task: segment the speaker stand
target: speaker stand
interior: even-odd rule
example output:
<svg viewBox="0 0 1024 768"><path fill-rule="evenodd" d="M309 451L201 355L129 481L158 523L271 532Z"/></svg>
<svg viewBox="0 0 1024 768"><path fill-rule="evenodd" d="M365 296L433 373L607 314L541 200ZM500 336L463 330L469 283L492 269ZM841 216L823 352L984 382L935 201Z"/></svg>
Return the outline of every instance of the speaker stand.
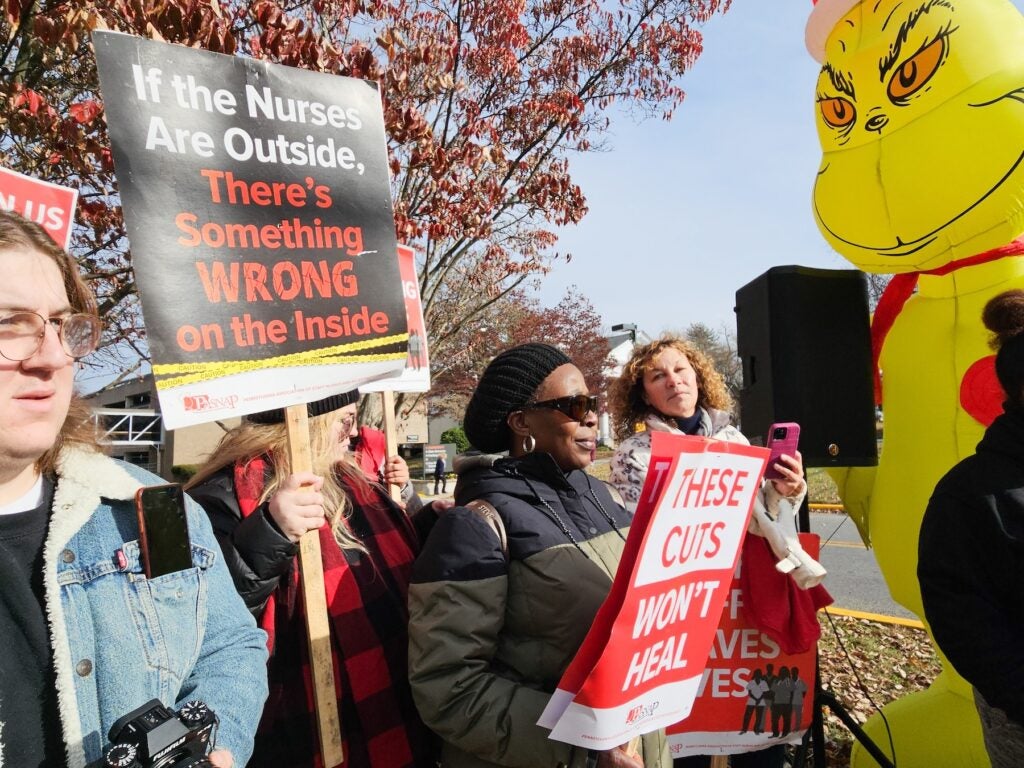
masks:
<svg viewBox="0 0 1024 768"><path fill-rule="evenodd" d="M824 707L828 707L849 730L857 742L861 744L882 768L894 768L894 763L889 759L851 716L842 704L831 691L825 690L822 685L820 665L820 651L816 650L815 665L815 682L813 704L813 715L811 727L805 735L795 754L792 768L805 768L809 738L813 743L813 768L827 768L825 760ZM806 495L798 513L798 524L800 532L810 532L810 506Z"/></svg>
<svg viewBox="0 0 1024 768"><path fill-rule="evenodd" d="M808 739L813 743L813 768L827 768L825 757L824 708L828 707L850 731L856 741L861 744L881 768L894 768L894 764L851 716L842 704L831 691L825 690L822 686L820 671L820 664L816 655L816 669L812 724L798 748L792 764L793 768L805 768L807 755Z"/></svg>

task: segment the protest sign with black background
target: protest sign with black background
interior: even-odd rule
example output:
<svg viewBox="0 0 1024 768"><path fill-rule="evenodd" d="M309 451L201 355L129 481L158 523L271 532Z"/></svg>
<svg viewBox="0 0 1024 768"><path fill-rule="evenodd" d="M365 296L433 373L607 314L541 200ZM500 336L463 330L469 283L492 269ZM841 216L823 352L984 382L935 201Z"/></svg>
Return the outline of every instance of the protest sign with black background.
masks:
<svg viewBox="0 0 1024 768"><path fill-rule="evenodd" d="M381 101L375 83L151 41L118 33L96 32L93 37L114 158L164 422L173 427L313 400L401 370L407 355L407 325L397 258Z"/></svg>

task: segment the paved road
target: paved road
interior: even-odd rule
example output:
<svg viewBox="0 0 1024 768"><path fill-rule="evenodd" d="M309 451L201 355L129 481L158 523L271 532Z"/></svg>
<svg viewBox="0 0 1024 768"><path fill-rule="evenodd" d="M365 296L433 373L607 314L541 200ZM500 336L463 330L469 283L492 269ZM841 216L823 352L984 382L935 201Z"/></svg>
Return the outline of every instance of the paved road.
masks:
<svg viewBox="0 0 1024 768"><path fill-rule="evenodd" d="M835 607L916 620L915 615L893 601L872 553L864 547L855 525L844 513L811 513L811 530L821 536L822 543L821 562L828 571L825 584L835 600Z"/></svg>

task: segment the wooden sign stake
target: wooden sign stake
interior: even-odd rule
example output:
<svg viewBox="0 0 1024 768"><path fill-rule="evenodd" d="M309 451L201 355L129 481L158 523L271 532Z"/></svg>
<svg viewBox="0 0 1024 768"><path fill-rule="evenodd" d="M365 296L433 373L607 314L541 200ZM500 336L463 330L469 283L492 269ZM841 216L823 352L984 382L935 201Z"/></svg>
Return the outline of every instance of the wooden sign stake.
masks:
<svg viewBox="0 0 1024 768"><path fill-rule="evenodd" d="M301 536L299 552L302 591L304 599L308 641L320 748L325 768L335 768L343 763L343 754L340 722L337 705L322 559L318 530L312 530ZM306 404L286 407L286 421L291 472L313 471Z"/></svg>
<svg viewBox="0 0 1024 768"><path fill-rule="evenodd" d="M393 391L382 391L383 429L386 441L386 458L398 455L397 427L395 415L395 400ZM400 504L402 503L401 488L389 484L388 490L393 500Z"/></svg>

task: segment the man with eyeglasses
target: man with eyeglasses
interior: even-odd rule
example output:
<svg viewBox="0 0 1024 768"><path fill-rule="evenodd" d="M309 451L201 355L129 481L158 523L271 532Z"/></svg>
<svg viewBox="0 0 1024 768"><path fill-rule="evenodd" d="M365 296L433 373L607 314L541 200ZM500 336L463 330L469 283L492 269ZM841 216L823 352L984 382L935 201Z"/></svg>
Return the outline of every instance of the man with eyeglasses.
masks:
<svg viewBox="0 0 1024 768"><path fill-rule="evenodd" d="M216 750L208 757L215 768L246 764L267 689L264 671L265 639L236 594L206 517L194 503L187 506L193 568L149 580L142 571L134 496L138 488L163 481L145 471L103 456L86 410L73 394L74 362L96 349L102 331L94 300L71 259L41 227L10 212L0 211L0 261L5 275L0 287L0 585L0 740L0 764L29 768L84 765L101 759L107 734L116 720L153 699L177 708L190 699L202 699L220 718Z"/></svg>

